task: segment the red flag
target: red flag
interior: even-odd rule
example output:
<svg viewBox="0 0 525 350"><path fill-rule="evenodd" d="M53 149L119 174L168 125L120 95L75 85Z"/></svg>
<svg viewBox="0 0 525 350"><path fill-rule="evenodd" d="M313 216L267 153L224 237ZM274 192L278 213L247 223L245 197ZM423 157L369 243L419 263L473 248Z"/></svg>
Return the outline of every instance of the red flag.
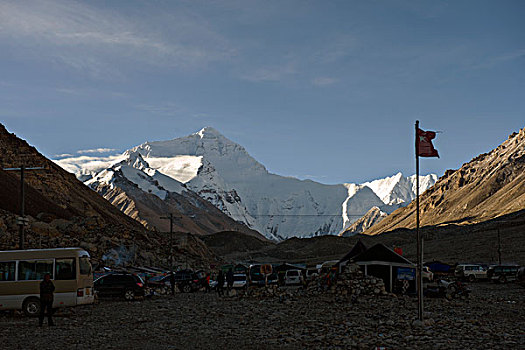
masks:
<svg viewBox="0 0 525 350"><path fill-rule="evenodd" d="M432 143L432 139L435 139L436 133L432 131L424 131L418 128L417 131L417 155L421 157L439 157L438 151L434 147Z"/></svg>

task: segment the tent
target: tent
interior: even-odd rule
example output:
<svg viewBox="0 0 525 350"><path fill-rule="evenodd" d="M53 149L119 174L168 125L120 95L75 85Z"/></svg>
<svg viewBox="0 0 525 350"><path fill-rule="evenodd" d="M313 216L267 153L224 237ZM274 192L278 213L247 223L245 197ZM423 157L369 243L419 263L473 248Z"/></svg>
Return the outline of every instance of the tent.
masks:
<svg viewBox="0 0 525 350"><path fill-rule="evenodd" d="M279 284L284 285L285 281L285 277L286 271L291 270L300 270L303 277L305 276L306 272L306 265L301 265L286 263L282 263L284 264L279 265L274 268L274 272L277 273L278 281L279 279Z"/></svg>
<svg viewBox="0 0 525 350"><path fill-rule="evenodd" d="M405 292L415 292L416 285L415 280L415 274L416 266L410 261L382 244L377 244L351 259L355 263L359 265L365 274L377 277L383 279L387 291L391 292L399 288L403 287Z"/></svg>
<svg viewBox="0 0 525 350"><path fill-rule="evenodd" d="M434 261L426 263L423 265L426 266L433 272L436 273L446 273L453 272L453 266L439 261Z"/></svg>
<svg viewBox="0 0 525 350"><path fill-rule="evenodd" d="M278 272L290 270L302 270L300 271L306 270L306 269L305 265L293 264L287 263L283 263L283 264L276 266L274 270L276 271L274 272Z"/></svg>
<svg viewBox="0 0 525 350"><path fill-rule="evenodd" d="M354 258L367 250L366 246L362 243L360 239L358 241L350 251L337 262L335 266L337 266L339 272L342 272L343 267L346 265Z"/></svg>

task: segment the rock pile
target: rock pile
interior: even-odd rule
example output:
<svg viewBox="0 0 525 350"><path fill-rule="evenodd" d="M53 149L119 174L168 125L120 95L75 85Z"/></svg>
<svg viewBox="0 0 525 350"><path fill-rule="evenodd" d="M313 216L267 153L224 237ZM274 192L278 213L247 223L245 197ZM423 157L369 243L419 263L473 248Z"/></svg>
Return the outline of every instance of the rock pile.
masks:
<svg viewBox="0 0 525 350"><path fill-rule="evenodd" d="M310 282L306 290L306 294L313 295L324 293L329 293L334 294L340 297L355 297L363 295L386 295L388 294L385 288L384 282L381 278L377 278L372 276L365 276L357 265L349 265L343 273L339 274L335 277L329 274L322 275Z"/></svg>
<svg viewBox="0 0 525 350"><path fill-rule="evenodd" d="M346 268L345 272L335 275L323 274L311 280L304 286L300 286L295 288L285 287L280 287L276 285L270 285L266 287L251 287L246 290L236 294L243 296L260 299L271 298L279 298L280 301L292 299L304 296L310 297L325 294L333 294L336 298L351 299L361 296L371 296L388 295L384 282L381 278L370 276L365 276L357 265L351 265Z"/></svg>

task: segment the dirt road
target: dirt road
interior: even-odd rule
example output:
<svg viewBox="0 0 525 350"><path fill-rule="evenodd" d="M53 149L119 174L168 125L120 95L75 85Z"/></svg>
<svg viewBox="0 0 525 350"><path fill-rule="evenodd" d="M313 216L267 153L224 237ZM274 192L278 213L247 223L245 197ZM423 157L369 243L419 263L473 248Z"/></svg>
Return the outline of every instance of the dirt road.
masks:
<svg viewBox="0 0 525 350"><path fill-rule="evenodd" d="M281 302L277 299L258 300L249 298L218 298L216 294L197 293L158 297L143 301L127 302L115 300L104 300L95 305L65 310L56 316L56 327L37 327L38 320L19 315L0 314L0 340L2 349L157 349L291 349L322 348L345 349L351 348L370 349L380 346L390 349L414 348L465 349L525 348L525 289L514 284L502 285L480 283L472 285L473 293L469 300L447 301L443 299L426 299L426 311L427 325L421 326L412 324L416 314L416 299L411 297L362 297L356 303L336 302L332 294L317 297L290 299Z"/></svg>

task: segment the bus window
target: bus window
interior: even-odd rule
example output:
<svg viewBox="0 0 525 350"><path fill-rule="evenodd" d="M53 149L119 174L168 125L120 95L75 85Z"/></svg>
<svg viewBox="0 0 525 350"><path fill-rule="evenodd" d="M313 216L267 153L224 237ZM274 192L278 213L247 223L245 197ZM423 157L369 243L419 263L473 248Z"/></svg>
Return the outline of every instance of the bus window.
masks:
<svg viewBox="0 0 525 350"><path fill-rule="evenodd" d="M92 271L91 270L91 265L88 257L80 257L79 260L79 266L80 274L83 275L91 275Z"/></svg>
<svg viewBox="0 0 525 350"><path fill-rule="evenodd" d="M18 281L25 280L42 280L46 273L53 275L53 260L34 260L32 261L19 261L18 276Z"/></svg>
<svg viewBox="0 0 525 350"><path fill-rule="evenodd" d="M14 262L0 262L0 281L14 281L15 279L16 262L12 261Z"/></svg>
<svg viewBox="0 0 525 350"><path fill-rule="evenodd" d="M76 273L75 258L56 258L55 261L55 280L71 280L76 279Z"/></svg>

